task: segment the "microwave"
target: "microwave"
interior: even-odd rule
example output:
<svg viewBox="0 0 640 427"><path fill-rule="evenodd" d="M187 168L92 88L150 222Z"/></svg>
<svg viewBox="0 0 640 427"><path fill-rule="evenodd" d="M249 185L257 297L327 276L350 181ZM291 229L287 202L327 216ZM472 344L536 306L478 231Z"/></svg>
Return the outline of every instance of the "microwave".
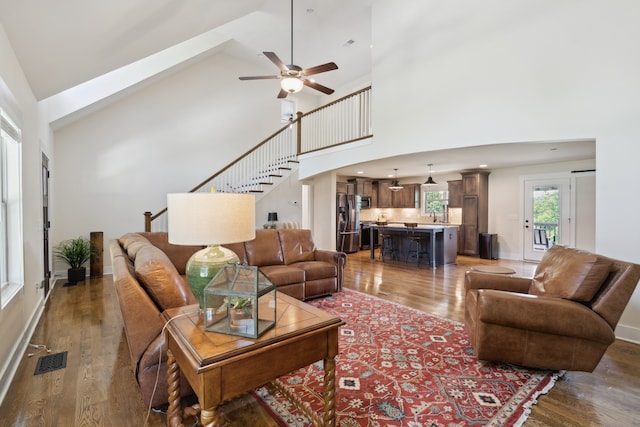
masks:
<svg viewBox="0 0 640 427"><path fill-rule="evenodd" d="M361 196L360 199L360 208L363 209L368 209L372 207L371 201L371 197L367 196Z"/></svg>

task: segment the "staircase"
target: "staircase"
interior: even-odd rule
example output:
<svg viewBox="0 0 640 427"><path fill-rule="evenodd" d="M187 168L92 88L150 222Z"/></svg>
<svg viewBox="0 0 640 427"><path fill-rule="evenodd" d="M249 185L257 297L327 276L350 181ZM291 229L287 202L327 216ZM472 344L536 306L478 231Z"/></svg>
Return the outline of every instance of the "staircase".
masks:
<svg viewBox="0 0 640 427"><path fill-rule="evenodd" d="M298 168L298 155L315 151L372 137L370 121L370 99L371 87L369 86L305 114L299 113L296 118L216 173L190 190L190 192L208 192L214 190L219 192L238 193L255 193L257 202ZM145 231L167 231L167 208L155 214L145 212Z"/></svg>

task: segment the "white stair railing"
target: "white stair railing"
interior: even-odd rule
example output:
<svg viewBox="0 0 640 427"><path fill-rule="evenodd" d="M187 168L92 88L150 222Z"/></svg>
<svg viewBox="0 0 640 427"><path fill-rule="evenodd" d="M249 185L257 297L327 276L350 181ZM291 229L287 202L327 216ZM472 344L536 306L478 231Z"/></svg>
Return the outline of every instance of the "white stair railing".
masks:
<svg viewBox="0 0 640 427"><path fill-rule="evenodd" d="M281 180L297 168L297 155L372 137L370 111L371 87L367 87L305 114L299 113L296 119L267 138L224 168L196 186L189 192L208 192L213 190L232 193L255 193L257 201L261 198ZM145 231L167 231L167 208L155 214L145 212Z"/></svg>
<svg viewBox="0 0 640 427"><path fill-rule="evenodd" d="M372 133L370 105L371 87L367 87L305 114L301 116L300 143L299 154L306 153L352 142L371 137Z"/></svg>

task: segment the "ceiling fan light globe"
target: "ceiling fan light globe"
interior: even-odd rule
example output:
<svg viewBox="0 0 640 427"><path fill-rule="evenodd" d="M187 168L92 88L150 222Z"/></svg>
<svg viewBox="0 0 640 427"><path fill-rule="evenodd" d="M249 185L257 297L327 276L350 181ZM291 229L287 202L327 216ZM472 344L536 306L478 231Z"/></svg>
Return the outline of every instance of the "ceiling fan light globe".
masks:
<svg viewBox="0 0 640 427"><path fill-rule="evenodd" d="M294 93L298 92L303 88L304 84L302 80L296 77L286 77L281 80L281 88L286 91L290 93Z"/></svg>

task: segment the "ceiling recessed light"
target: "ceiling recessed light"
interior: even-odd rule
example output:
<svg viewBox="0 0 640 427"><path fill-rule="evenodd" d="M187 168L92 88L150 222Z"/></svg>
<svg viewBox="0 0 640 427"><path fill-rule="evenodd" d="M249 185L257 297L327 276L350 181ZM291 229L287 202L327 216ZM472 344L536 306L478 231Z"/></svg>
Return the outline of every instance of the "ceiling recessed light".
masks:
<svg viewBox="0 0 640 427"><path fill-rule="evenodd" d="M482 164L478 166L481 168L485 168L489 166L486 164Z"/></svg>
<svg viewBox="0 0 640 427"><path fill-rule="evenodd" d="M394 177L394 175L393 174L389 174L389 175L386 176L390 178Z"/></svg>
<svg viewBox="0 0 640 427"><path fill-rule="evenodd" d="M355 173L359 174L363 174L365 172L363 171L358 171Z"/></svg>

